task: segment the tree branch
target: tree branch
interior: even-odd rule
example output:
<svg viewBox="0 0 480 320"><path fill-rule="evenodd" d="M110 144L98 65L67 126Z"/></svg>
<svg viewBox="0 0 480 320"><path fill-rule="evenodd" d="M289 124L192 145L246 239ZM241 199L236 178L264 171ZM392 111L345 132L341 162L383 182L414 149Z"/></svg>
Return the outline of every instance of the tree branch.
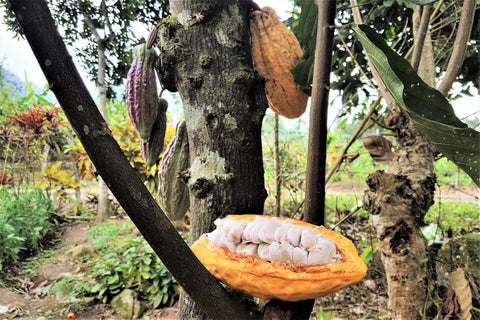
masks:
<svg viewBox="0 0 480 320"><path fill-rule="evenodd" d="M420 63L424 42L427 32L430 19L431 10L432 6L431 4L423 6L420 24L419 23L418 29L417 38L414 45L414 49L412 57L411 64L414 70L417 71Z"/></svg>
<svg viewBox="0 0 480 320"><path fill-rule="evenodd" d="M445 96L447 96L449 90L450 90L464 60L468 42L470 38L470 34L472 29L475 12L475 0L465 0L463 4L457 35L454 42L453 51L448 64L445 76L441 84L439 85L438 90Z"/></svg>
<svg viewBox="0 0 480 320"><path fill-rule="evenodd" d="M22 28L33 52L54 93L96 168L124 209L166 266L180 284L201 306L208 315L215 319L251 319L249 312L232 297L228 293L197 259L157 204L125 157L102 118L77 71L61 37L58 32L45 1L33 0L8 0ZM200 280L203 286L197 285Z"/></svg>

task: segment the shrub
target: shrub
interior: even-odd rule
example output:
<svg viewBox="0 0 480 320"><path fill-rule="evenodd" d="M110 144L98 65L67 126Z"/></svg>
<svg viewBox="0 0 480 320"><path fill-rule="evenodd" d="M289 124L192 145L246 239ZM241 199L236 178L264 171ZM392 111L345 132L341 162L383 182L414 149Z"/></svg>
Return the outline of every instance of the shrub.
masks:
<svg viewBox="0 0 480 320"><path fill-rule="evenodd" d="M54 293L61 292L65 293L64 299L74 301L81 296L93 296L105 303L125 288L133 289L138 293L140 298L148 301L154 307L171 306L178 300L179 287L176 281L171 275L142 236L134 238L125 234L127 226L120 227L113 224L103 224L90 229L88 235L92 240L96 253L102 255L92 261L92 266L83 277L67 277L60 281L54 288Z"/></svg>
<svg viewBox="0 0 480 320"><path fill-rule="evenodd" d="M40 188L28 185L21 185L18 187L13 187L9 185L0 186L0 271L4 262L9 261L17 262L19 253L23 250L32 252L37 250L40 242L53 226L51 219L53 211L53 202L45 196Z"/></svg>

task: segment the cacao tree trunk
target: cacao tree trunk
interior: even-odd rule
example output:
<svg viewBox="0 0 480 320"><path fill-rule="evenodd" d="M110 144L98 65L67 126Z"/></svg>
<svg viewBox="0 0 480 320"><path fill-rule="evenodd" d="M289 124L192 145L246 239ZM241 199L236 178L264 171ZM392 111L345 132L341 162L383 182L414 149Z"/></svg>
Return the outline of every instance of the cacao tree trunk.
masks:
<svg viewBox="0 0 480 320"><path fill-rule="evenodd" d="M106 65L105 48L102 39L97 39L98 57L98 72L97 83L99 94L99 108L100 112L106 123L108 123L107 108L106 85L105 81ZM109 216L109 202L108 197L109 191L107 186L103 179L98 175L98 198L97 215L96 220L98 224L107 220Z"/></svg>
<svg viewBox="0 0 480 320"><path fill-rule="evenodd" d="M378 171L370 174L367 180L368 189L364 195L364 207L370 214L372 223L378 239L388 284L389 310L392 319L405 320L419 319L424 314L424 310L429 272L427 265L428 261L425 241L420 235L420 229L424 224L424 216L434 201L434 197L436 177L433 169L434 150L426 139L418 133L411 122L405 115L389 94L384 94L389 104L388 113L385 118L385 122L394 135L396 142L395 157L386 171ZM423 30L426 34L425 39L422 43L419 65L419 73L427 83L434 86L432 78L431 44L428 30ZM414 21L415 36L419 35L420 15L417 11ZM360 23L361 18L357 11L356 23ZM382 83L375 72L377 82Z"/></svg>
<svg viewBox="0 0 480 320"><path fill-rule="evenodd" d="M254 71L251 59L248 16L251 3L247 1L170 0L170 6L173 16L162 24L159 31L159 45L161 52L160 77L163 86L171 91L178 90L183 103L189 142L191 166L188 176L191 219L190 242L194 241L202 234L212 230L215 219L231 214L262 214L266 193L264 186L261 141L261 126L267 104L265 96L263 79ZM179 319L204 319L204 315L191 299L183 295L178 316Z"/></svg>

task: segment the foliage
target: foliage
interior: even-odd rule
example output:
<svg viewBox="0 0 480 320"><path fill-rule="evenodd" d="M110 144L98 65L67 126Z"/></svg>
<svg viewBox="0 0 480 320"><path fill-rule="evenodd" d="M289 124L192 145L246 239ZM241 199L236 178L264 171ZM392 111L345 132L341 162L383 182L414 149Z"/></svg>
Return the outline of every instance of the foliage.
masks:
<svg viewBox="0 0 480 320"><path fill-rule="evenodd" d="M59 161L52 165L50 162L43 168L43 172L36 172L36 176L41 179L34 184L39 187L40 187L44 190L46 194L54 203L58 203L59 199L65 199L70 202L74 204L73 211L75 215L79 210L82 211L81 204L76 203L76 202L72 197L68 195L67 190L77 190L82 186L77 182L73 176L64 171L59 171L58 169L63 163Z"/></svg>
<svg viewBox="0 0 480 320"><path fill-rule="evenodd" d="M79 0L55 0L48 3L56 22L61 27L63 37L66 43L74 47L77 56L88 73L91 80L96 82L97 78L99 45L103 46L106 51L107 59L107 81L108 95L112 98L115 94L113 87L121 84L126 76L131 57L128 49L143 40L138 36L138 31L132 30L136 22L147 24L150 29L163 18L167 16L169 11L168 1L160 1L150 0L146 1L132 0L123 0L119 1L105 0L95 2ZM0 5L6 8L3 20L10 30L18 35L22 35L18 23L9 8L9 2L5 0L0 0Z"/></svg>
<svg viewBox="0 0 480 320"><path fill-rule="evenodd" d="M101 255L92 262L92 266L83 277L66 277L56 284L53 292L62 292L66 293L65 299L72 301L82 296L93 296L105 302L124 289L129 288L139 293L140 298L145 299L154 307L173 305L178 298L179 290L178 284L142 237L132 238L126 234L128 225L122 227L112 224L104 224L91 228L88 234L92 239L96 252Z"/></svg>
<svg viewBox="0 0 480 320"><path fill-rule="evenodd" d="M425 222L428 224L437 224L443 232L450 230L455 234L460 234L466 231L467 232L472 231L474 227L480 225L480 204L473 202L463 202L456 200L445 199L439 198L431 208L430 208L425 217Z"/></svg>
<svg viewBox="0 0 480 320"><path fill-rule="evenodd" d="M147 187L152 194L155 194L158 186L157 177L159 161L147 170L146 163L142 156L140 149L140 138L137 132L134 128L130 120L126 111L125 101L111 101L108 105L108 115L112 134L116 140L130 164L137 172L142 180L146 183ZM72 144L65 147L66 152L75 162L75 168L80 178L89 180L94 178L94 168L86 152L78 139L74 139ZM163 150L168 144L175 133L173 128L167 124ZM160 160L163 155L163 152L159 157Z"/></svg>
<svg viewBox="0 0 480 320"><path fill-rule="evenodd" d="M17 262L19 252L23 250L29 251L33 251L37 250L41 239L52 229L53 225L52 221L53 207L52 201L43 194L40 188L27 185L21 185L17 187L7 186L0 186L0 271L4 261L10 261Z"/></svg>
<svg viewBox="0 0 480 320"><path fill-rule="evenodd" d="M408 61L396 54L374 30L364 25L358 25L353 28L387 88L401 108L414 124L417 130L424 135L435 148L449 159L455 163L470 176L475 183L480 186L480 170L478 164L480 156L480 133L470 128L456 117L452 107L446 98L437 90L428 86L415 72Z"/></svg>
<svg viewBox="0 0 480 320"><path fill-rule="evenodd" d="M324 309L319 309L317 313L316 314L316 320L332 320L336 317L336 313L333 313L328 315L322 310Z"/></svg>
<svg viewBox="0 0 480 320"><path fill-rule="evenodd" d="M337 29L335 35L332 71L336 79L332 81L332 88L340 90L339 95L342 99L342 103L347 106L347 113L360 104L364 107L368 105L368 98L372 96L372 90L377 90L366 83L362 71L368 76L371 76L366 58L362 51L362 47L353 33L346 29ZM359 9L364 19L363 23L373 27L400 56L407 57L413 46L413 32L410 20L416 5L412 2L406 0L373 2L366 0L358 0ZM308 92L311 88L314 52L316 37L318 8L313 0L295 0L292 15L288 22L300 41L305 55L292 70L297 80ZM458 27L459 13L463 1L440 1L435 4L436 14L432 16L430 29L436 66L437 78L441 77L446 68L455 37L452 37ZM469 94L469 83L473 82L476 88L480 87L478 75L478 61L480 54L479 47L473 44L468 49L457 81L467 88L462 94ZM336 23L344 25L352 23L352 16L349 0L336 1L337 7ZM480 20L476 17L470 39L478 39L480 32Z"/></svg>

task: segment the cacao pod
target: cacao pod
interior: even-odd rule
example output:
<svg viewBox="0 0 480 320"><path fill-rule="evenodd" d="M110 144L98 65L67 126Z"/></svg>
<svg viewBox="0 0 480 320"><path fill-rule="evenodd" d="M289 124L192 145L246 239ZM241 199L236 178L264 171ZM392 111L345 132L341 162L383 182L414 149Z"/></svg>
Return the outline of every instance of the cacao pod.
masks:
<svg viewBox="0 0 480 320"><path fill-rule="evenodd" d="M305 111L308 99L308 95L302 91L299 85L295 82L294 77L290 71L303 55L299 42L295 36L280 20L273 9L269 7L265 7L260 10L253 11L250 15L250 28L252 47L252 56L255 68L260 75L264 77L266 81L265 86L266 93L270 108L277 114L290 118L296 118L302 115Z"/></svg>
<svg viewBox="0 0 480 320"><path fill-rule="evenodd" d="M160 97L158 104L160 107L155 121L152 128L151 134L148 140L140 138L140 149L147 166L147 169L151 168L159 159L159 157L163 150L167 121L166 111L168 107L168 102L164 99Z"/></svg>
<svg viewBox="0 0 480 320"><path fill-rule="evenodd" d="M189 190L187 185L182 178L181 175L184 171L188 170L190 166L190 160L188 138L185 120L177 124L175 136L171 140L165 151L161 161L158 175L159 177L159 186L158 190L159 200L159 204L162 209L170 220L175 221L182 220L188 210L190 205L189 198Z"/></svg>
<svg viewBox="0 0 480 320"><path fill-rule="evenodd" d="M145 44L136 46L133 50L133 61L127 76L126 93L126 103L128 113L133 125L142 139L148 141L151 135L153 126L156 120L159 109L155 73L154 67L156 62L157 56L154 49L147 49Z"/></svg>
<svg viewBox="0 0 480 320"><path fill-rule="evenodd" d="M351 241L331 230L294 219L253 215L231 215L216 221L217 229L209 234L203 235L192 245L191 249L212 274L230 287L259 298L295 301L322 297L358 282L366 275L367 267Z"/></svg>

